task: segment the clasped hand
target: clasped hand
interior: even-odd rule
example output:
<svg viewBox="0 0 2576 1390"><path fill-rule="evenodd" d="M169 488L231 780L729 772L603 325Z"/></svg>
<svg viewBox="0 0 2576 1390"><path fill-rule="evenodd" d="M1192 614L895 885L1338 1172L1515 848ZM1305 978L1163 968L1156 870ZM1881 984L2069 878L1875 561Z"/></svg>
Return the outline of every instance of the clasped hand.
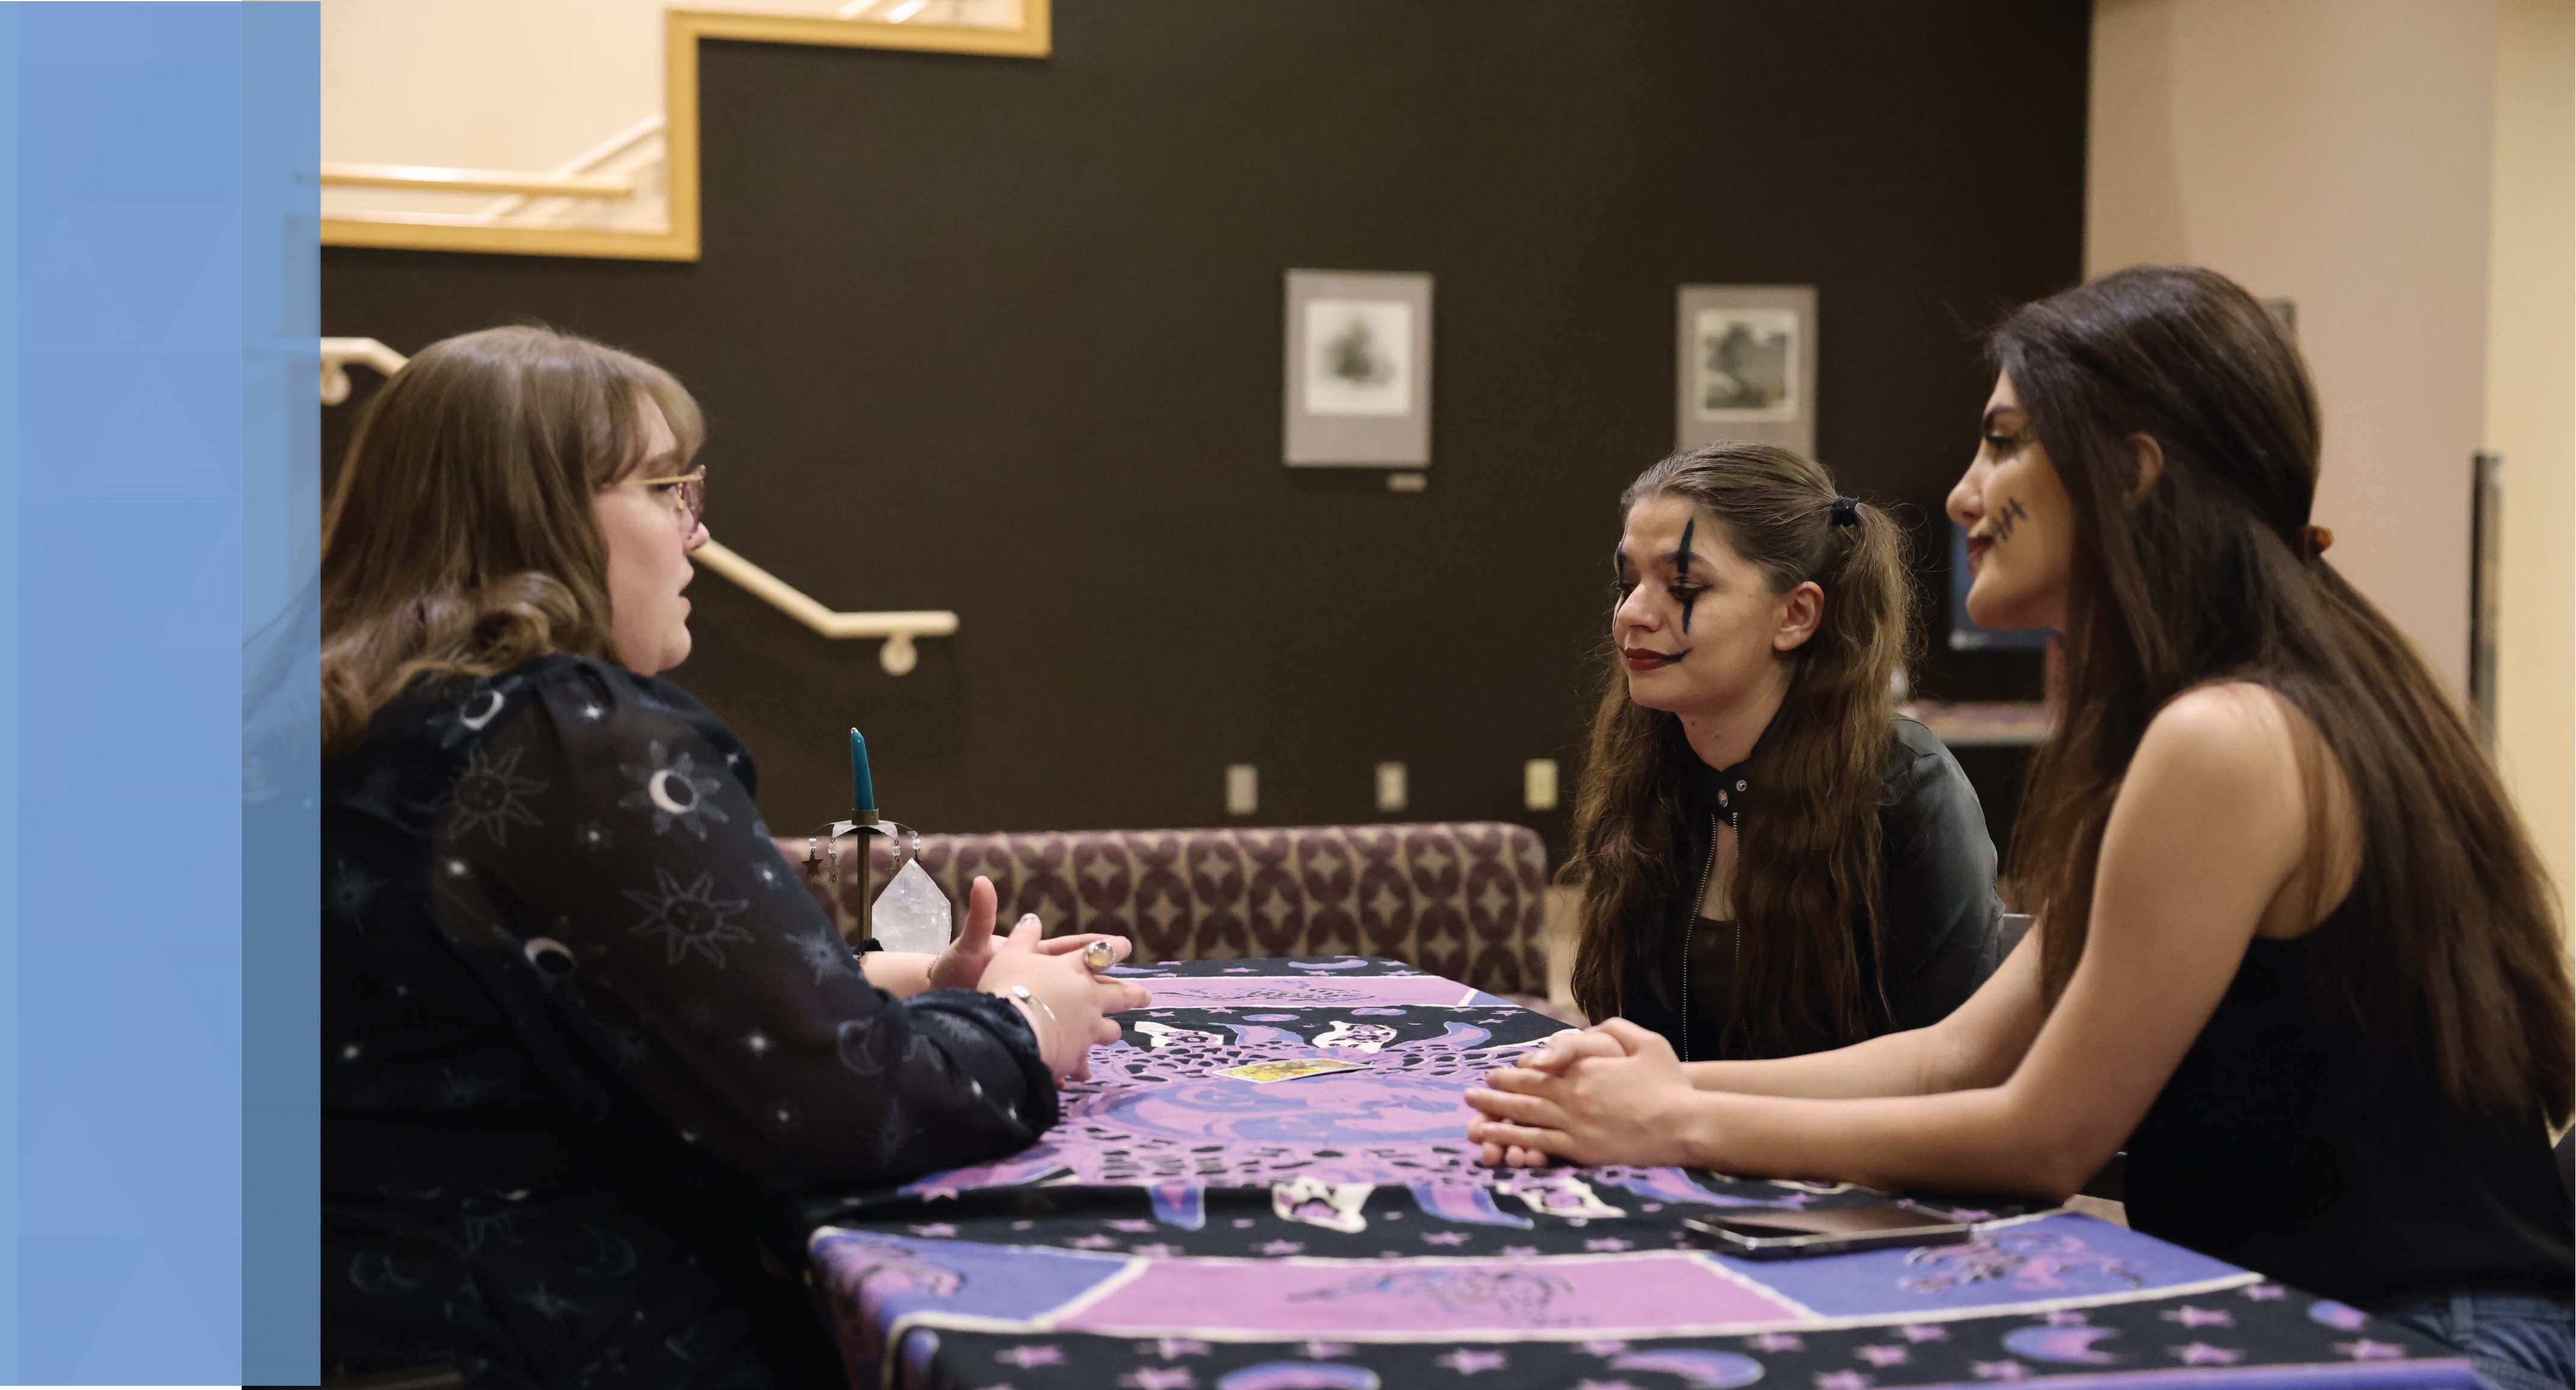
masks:
<svg viewBox="0 0 2576 1390"><path fill-rule="evenodd" d="M1553 1155L1582 1164L1620 1163L1648 1166L1690 1162L1681 1119L1695 1092L1669 1042L1658 1033L1615 1017L1596 1028L1561 1032L1511 1066L1489 1074L1489 1087L1470 1090L1464 1098L1479 1114L1468 1126L1468 1138L1479 1145L1479 1161L1487 1165L1544 1166Z"/></svg>
<svg viewBox="0 0 2576 1390"><path fill-rule="evenodd" d="M1109 942L1115 959L1125 960L1132 947L1123 936L1087 933L1045 938L1039 917L1025 914L1007 936L996 936L997 894L989 878L978 876L969 889L966 918L958 934L932 964L928 980L932 988L971 988L1013 999L1013 986L1026 988L1037 1007L1027 1011L1049 1071L1060 1079L1089 1079L1089 1047L1118 1040L1120 1028L1102 1015L1148 1005L1151 996L1141 985L1095 973L1080 956L1094 942Z"/></svg>

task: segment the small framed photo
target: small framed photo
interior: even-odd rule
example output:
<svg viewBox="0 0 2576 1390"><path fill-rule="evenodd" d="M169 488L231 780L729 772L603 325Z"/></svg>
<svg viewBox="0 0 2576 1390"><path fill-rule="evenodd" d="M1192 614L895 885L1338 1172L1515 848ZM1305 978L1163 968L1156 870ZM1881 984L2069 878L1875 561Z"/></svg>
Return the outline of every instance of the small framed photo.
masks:
<svg viewBox="0 0 2576 1390"><path fill-rule="evenodd" d="M1677 444L1685 450L1728 439L1779 445L1812 457L1814 449L1816 360L1816 290L1811 286L1738 286L1686 285L1679 288L1677 320Z"/></svg>
<svg viewBox="0 0 2576 1390"><path fill-rule="evenodd" d="M1284 417L1284 461L1291 466L1426 467L1430 460L1431 276L1427 274L1364 273L1291 270L1286 277Z"/></svg>

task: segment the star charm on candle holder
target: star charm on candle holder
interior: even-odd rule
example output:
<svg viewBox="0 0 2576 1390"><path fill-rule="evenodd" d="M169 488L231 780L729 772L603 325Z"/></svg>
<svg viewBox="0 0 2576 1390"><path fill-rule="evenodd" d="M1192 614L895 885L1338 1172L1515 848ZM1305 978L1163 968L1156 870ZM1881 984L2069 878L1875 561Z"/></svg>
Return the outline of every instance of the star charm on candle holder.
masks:
<svg viewBox="0 0 2576 1390"><path fill-rule="evenodd" d="M853 795L852 816L816 828L808 837L807 877L824 879L835 906L845 901L840 892L841 862L845 852L856 877L858 913L853 940L875 938L882 949L935 954L945 949L953 933L953 917L948 900L919 862L920 838L915 830L880 816L864 738L854 727L849 732ZM900 866L881 895L872 891L873 867L869 836L882 836L892 842ZM844 837L851 842L846 852L842 847Z"/></svg>

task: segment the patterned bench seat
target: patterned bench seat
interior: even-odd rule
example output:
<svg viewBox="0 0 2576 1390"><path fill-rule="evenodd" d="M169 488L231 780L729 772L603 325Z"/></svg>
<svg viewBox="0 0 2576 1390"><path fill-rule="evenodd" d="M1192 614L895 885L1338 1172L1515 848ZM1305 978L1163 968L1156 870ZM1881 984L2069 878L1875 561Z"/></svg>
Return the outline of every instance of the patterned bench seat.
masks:
<svg viewBox="0 0 2576 1390"><path fill-rule="evenodd" d="M1003 930L1025 913L1037 913L1049 934L1096 931L1128 935L1140 961L1351 954L1394 958L1495 994L1545 995L1545 847L1534 830L1501 822L1352 826L923 835L920 862L961 914L966 888L979 873L996 884ZM857 879L843 863L837 895L826 874L807 870L808 888L846 929L856 922ZM898 866L892 842L870 836L879 891ZM802 837L778 837L781 853L806 871L809 843Z"/></svg>

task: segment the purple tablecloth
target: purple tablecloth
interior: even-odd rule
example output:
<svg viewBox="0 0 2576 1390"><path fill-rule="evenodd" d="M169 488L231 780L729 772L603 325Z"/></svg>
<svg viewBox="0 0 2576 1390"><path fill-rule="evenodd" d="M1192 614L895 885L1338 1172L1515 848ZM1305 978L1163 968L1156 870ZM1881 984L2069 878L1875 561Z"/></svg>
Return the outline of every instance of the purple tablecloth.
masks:
<svg viewBox="0 0 2576 1390"><path fill-rule="evenodd" d="M2201 1387L2468 1387L2468 1363L2413 1334L2200 1255L2090 1218L1993 1203L1920 1203L1982 1223L1972 1244L1755 1264L1691 1246L1677 1219L1705 1207L1885 1201L1884 1195L1844 1186L1742 1181L1698 1170L1610 1167L1498 1173L1472 1163L1460 1092L1516 1050L1562 1025L1449 981L1386 961L1340 958L1181 963L1129 973L1156 991L1155 1006L1124 1017L1123 1041L1093 1051L1094 1082L1067 1089L1064 1120L1037 1145L1008 1159L846 1199L808 1247L855 1385L1164 1390L1372 1390L1422 1386L1724 1389L1763 1381L1800 1390L1852 1390L2046 1379L2054 1386L2165 1383ZM1361 1069L1261 1084L1213 1074L1252 1061L1329 1057Z"/></svg>

